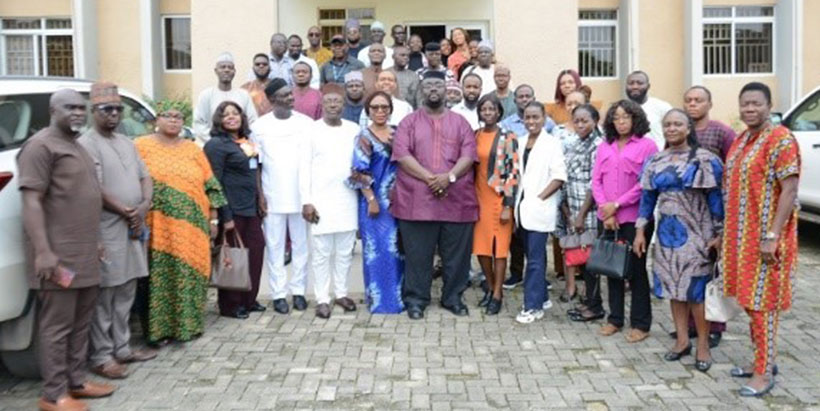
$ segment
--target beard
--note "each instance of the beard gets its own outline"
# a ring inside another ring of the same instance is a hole
[[[436,109],[442,107],[445,103],[444,104],[444,99],[434,100],[436,101],[431,100],[427,99],[429,100],[425,100],[425,105],[430,108]]]
[[[634,102],[638,103],[639,104],[643,104],[643,102],[645,102],[647,94],[648,94],[648,89],[641,92],[638,94],[634,95],[631,93],[627,93],[628,98]]]

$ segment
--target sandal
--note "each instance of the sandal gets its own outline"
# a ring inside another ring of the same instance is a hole
[[[602,336],[609,336],[613,335],[621,330],[621,328],[616,326],[612,324],[607,323],[599,329],[598,333]]]
[[[649,332],[633,328],[625,337],[626,341],[630,343],[636,343],[645,340],[649,336]]]

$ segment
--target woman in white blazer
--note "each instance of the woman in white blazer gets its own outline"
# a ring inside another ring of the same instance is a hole
[[[546,289],[546,273],[547,261],[546,246],[549,234],[555,230],[560,195],[559,191],[567,177],[562,147],[560,140],[543,130],[546,117],[544,106],[538,102],[531,102],[524,111],[524,122],[529,134],[519,141],[519,168],[521,175],[516,200],[515,212],[518,234],[523,241],[526,252],[526,263],[524,283],[524,306],[515,319],[520,323],[530,323],[543,317],[543,310],[552,307]]]

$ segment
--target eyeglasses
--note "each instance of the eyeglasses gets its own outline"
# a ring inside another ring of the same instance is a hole
[[[184,118],[182,114],[161,113],[158,116],[165,119],[172,120],[182,121]]]
[[[388,105],[370,105],[369,107],[371,111],[378,111],[389,112],[390,110],[390,106]]]
[[[115,112],[118,113],[122,113],[124,109],[125,108],[121,105],[111,105],[107,104],[103,105],[99,105],[94,108],[106,114],[111,114]]]

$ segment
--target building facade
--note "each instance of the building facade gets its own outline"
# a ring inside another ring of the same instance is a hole
[[[268,52],[271,33],[299,34],[304,40],[308,26],[321,24],[326,41],[341,28],[345,18],[360,18],[366,35],[370,22],[378,19],[388,27],[400,23],[429,40],[435,40],[455,27],[464,27],[473,35],[494,41],[497,60],[511,66],[514,84],[530,83],[535,87],[539,100],[551,101],[558,71],[576,67],[593,90],[593,99],[607,104],[622,97],[624,77],[637,68],[650,74],[652,95],[680,106],[684,89],[698,83],[713,90],[715,117],[734,124],[737,118],[737,92],[746,81],[762,81],[773,88],[776,110],[785,110],[820,83],[820,48],[811,40],[820,38],[820,0],[594,0],[379,0],[246,0],[230,3],[213,0],[4,0],[0,2],[0,75],[57,75],[113,81],[134,92],[155,98],[192,96],[215,82],[212,67],[217,54],[230,50],[237,60],[237,84],[245,80],[254,53]]]

